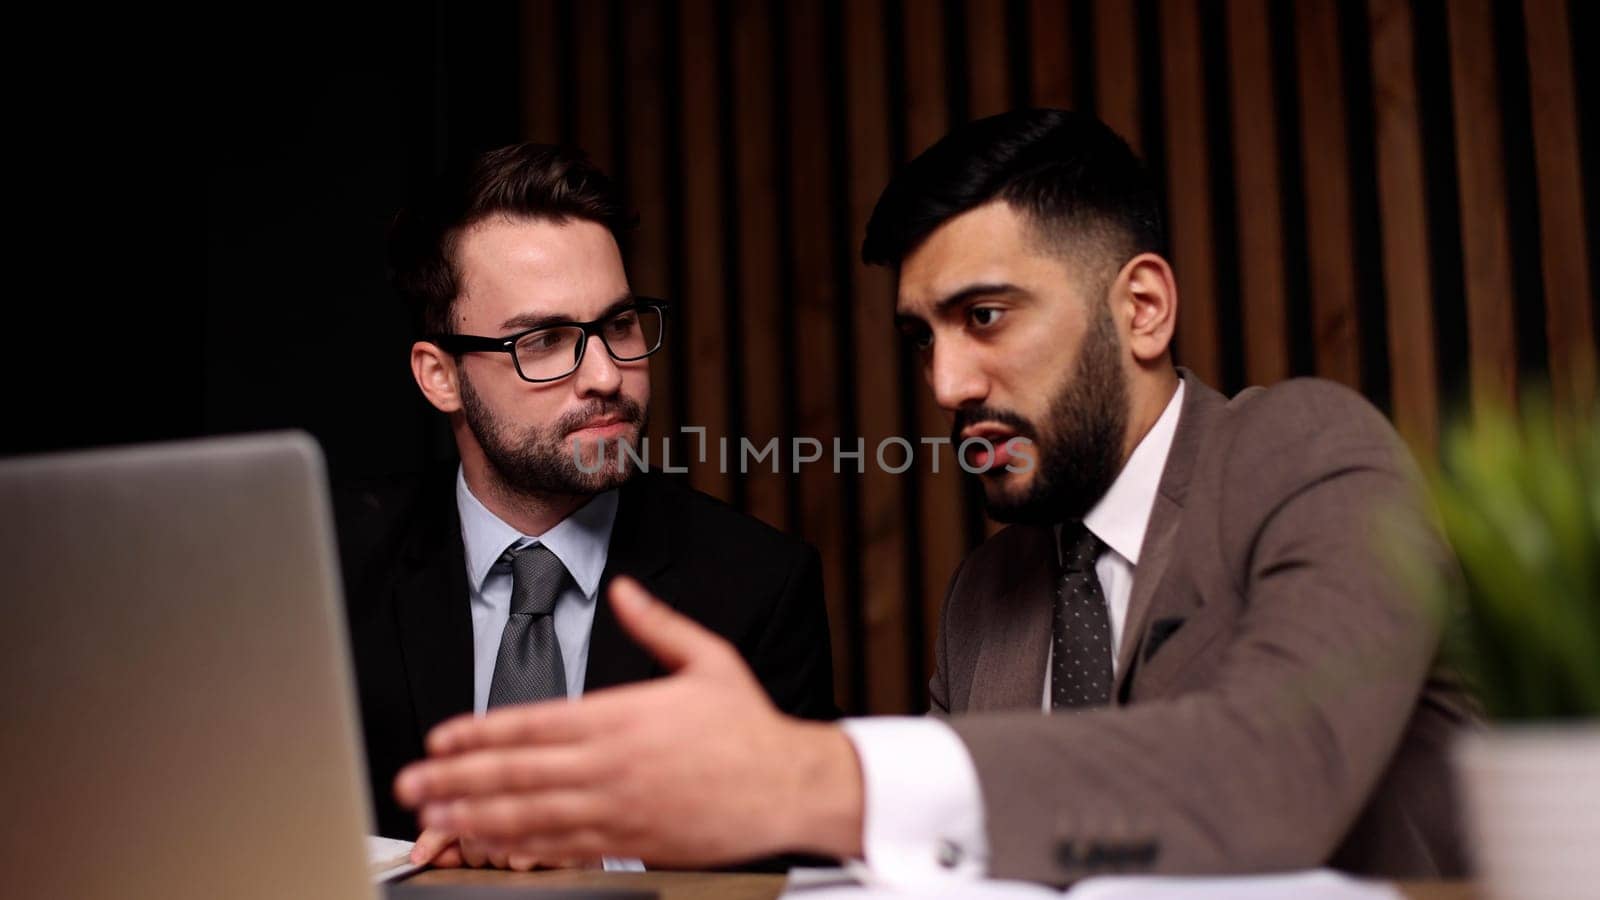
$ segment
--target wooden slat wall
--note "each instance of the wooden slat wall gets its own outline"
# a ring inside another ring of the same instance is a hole
[[[1575,49],[1592,41],[1568,0],[1368,0],[1355,11],[1333,0],[991,0],[523,0],[523,119],[528,138],[579,144],[620,176],[641,216],[626,248],[635,289],[670,296],[680,305],[668,352],[653,361],[652,435],[672,435],[681,424],[707,427],[708,464],[691,464],[690,482],[814,543],[823,558],[840,702],[848,712],[919,711],[932,659],[940,604],[950,573],[986,527],[947,450],[935,475],[925,446],[904,476],[878,471],[873,452],[881,437],[947,436],[948,426],[892,332],[893,276],[858,261],[862,227],[891,171],[960,122],[1027,102],[1091,107],[1158,164],[1181,292],[1178,356],[1224,391],[1301,375],[1327,376],[1364,390],[1421,455],[1431,454],[1454,397],[1476,406],[1513,399],[1519,387],[1549,381],[1558,403],[1596,403],[1595,246],[1586,229],[1598,172],[1588,170]],[[736,474],[739,437],[759,444],[781,438],[782,470]],[[834,437],[849,451],[865,438],[865,474],[830,466]],[[793,436],[820,440],[825,459],[793,471]],[[729,437],[733,475],[718,472],[717,438]],[[1531,152],[1508,153],[1505,140],[1531,141]]]
[[[838,181],[834,166],[836,150],[844,142],[837,121],[838,98],[829,85],[836,82],[837,29],[817,4],[786,4],[789,70],[786,88],[790,117],[787,139],[793,150],[789,178],[792,229],[790,246],[794,304],[797,316],[795,368],[791,374],[799,394],[798,414],[789,434],[824,439],[853,430],[846,422],[850,362],[843,350],[841,310],[847,311],[848,294],[841,291],[838,245],[847,238],[837,226],[836,199],[827,186]],[[808,465],[797,473],[801,499],[800,533],[817,546],[823,562],[838,698],[843,709],[865,709],[859,551],[852,515],[853,483],[839,481],[826,466]]]
[[[1458,0],[1445,8],[1449,29],[1452,94],[1457,134],[1463,138],[1456,143],[1461,203],[1461,236],[1465,272],[1473,406],[1480,411],[1490,404],[1508,404],[1514,401],[1516,385],[1516,335],[1514,307],[1504,300],[1514,295],[1505,165],[1493,29],[1491,0]]]
[[[1306,0],[1294,7],[1298,55],[1304,187],[1309,250],[1310,296],[1316,374],[1360,389],[1360,355],[1351,210],[1350,164],[1346,144],[1347,123],[1343,108],[1346,87],[1340,54],[1336,0]]]
[[[1193,0],[1163,0],[1160,7],[1163,66],[1162,89],[1168,101],[1164,104],[1169,151],[1166,155],[1168,183],[1182,188],[1169,191],[1169,238],[1173,267],[1182,287],[1176,352],[1181,362],[1213,385],[1222,383],[1216,299],[1215,246],[1212,239],[1213,212],[1208,175],[1211,162],[1207,138],[1200,26]]]
[[[939,454],[939,471],[933,471],[932,462],[916,465],[913,498],[919,507],[913,524],[919,528],[920,621],[912,624],[920,626],[923,668],[913,672],[913,688],[924,691],[926,680],[918,677],[931,666],[945,589],[955,567],[968,548],[962,479],[953,452]],[[937,141],[950,127],[946,82],[944,21],[938,7],[930,3],[908,3],[904,8],[904,138],[900,163],[908,160]],[[920,372],[908,370],[917,435],[935,437],[949,434],[949,424],[928,390],[922,386]]]
[[[1596,349],[1593,340],[1595,287],[1584,240],[1583,176],[1577,130],[1577,110],[1568,13],[1565,4],[1556,0],[1529,0],[1526,4],[1527,54],[1537,172],[1543,274],[1553,390],[1558,401],[1571,405],[1596,403]]]
[[[1368,25],[1372,43],[1375,127],[1387,317],[1391,363],[1392,416],[1400,433],[1415,447],[1430,454],[1436,445],[1439,417],[1437,380],[1433,339],[1432,280],[1429,269],[1426,200],[1413,45],[1413,17],[1407,0],[1370,0]]]
[[[1226,11],[1235,182],[1239,247],[1246,380],[1266,385],[1289,376],[1288,323],[1285,306],[1285,268],[1279,152],[1267,0],[1227,0]]]

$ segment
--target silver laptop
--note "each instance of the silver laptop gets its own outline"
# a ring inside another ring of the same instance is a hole
[[[301,433],[281,433],[0,460],[0,597],[6,622],[0,654],[0,816],[4,816],[0,860],[5,896],[33,898],[376,898],[365,844],[370,818],[323,460],[315,441]],[[390,884],[384,896],[418,898],[520,897],[649,900],[650,890]]]
[[[0,573],[5,619],[0,666],[5,711],[0,753],[4,790],[6,894],[17,897],[376,898],[368,876],[364,840],[369,817],[321,453],[304,434],[275,434],[0,460]]]

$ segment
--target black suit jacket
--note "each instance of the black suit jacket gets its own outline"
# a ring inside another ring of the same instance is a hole
[[[666,476],[644,472],[622,488],[592,631],[585,683],[585,692],[647,679],[664,673],[622,630],[604,596],[605,585],[618,573],[637,578],[666,602],[734,643],[780,710],[803,718],[828,719],[835,717],[830,649],[817,553],[811,547]],[[402,766],[424,756],[423,736],[441,721],[473,709],[473,644],[467,579],[455,488],[455,467],[423,475],[338,491],[336,505],[349,621],[377,829],[381,835],[407,839],[417,836],[416,816],[400,808],[393,798],[393,779]]]

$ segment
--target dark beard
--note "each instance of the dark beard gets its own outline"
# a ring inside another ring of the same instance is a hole
[[[490,465],[507,488],[524,495],[591,495],[623,485],[633,474],[633,464],[616,441],[606,440],[600,448],[606,460],[596,471],[586,472],[578,467],[571,441],[566,436],[584,423],[602,415],[615,415],[634,426],[632,434],[621,439],[637,449],[644,424],[644,410],[632,399],[595,400],[561,418],[548,427],[529,426],[519,434],[500,421],[471,386],[463,372],[460,383],[464,417]],[[588,452],[597,442],[585,442],[584,466],[594,469],[598,458]]]
[[[985,491],[986,512],[998,522],[1042,525],[1081,519],[1108,490],[1120,470],[1127,415],[1127,382],[1119,360],[1120,341],[1108,309],[1102,302],[1090,331],[1086,335],[1072,376],[1053,398],[1042,430],[1013,412],[977,407],[957,413],[954,431],[957,435],[971,423],[992,420],[1033,441],[1037,468],[1026,495],[1015,499]],[[980,477],[992,479],[1004,478],[1007,474],[1003,468]]]

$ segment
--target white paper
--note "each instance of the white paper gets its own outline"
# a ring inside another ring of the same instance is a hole
[[[953,877],[941,882],[921,882],[913,887],[894,887],[862,883],[871,877],[859,868],[846,869],[840,868],[791,869],[782,898],[789,900],[887,900],[891,898],[927,898],[933,900],[1054,900],[1062,895],[1054,890],[1037,884],[1017,881],[977,880]]]
[[[887,900],[914,897],[942,900],[1039,900],[1064,897],[1068,900],[1300,900],[1401,900],[1402,895],[1387,883],[1362,880],[1327,869],[1264,875],[1185,877],[1173,876],[1101,876],[1080,881],[1064,893],[1032,882],[952,879],[945,884],[920,884],[913,889],[870,884],[870,876],[853,867],[849,869],[792,869],[782,897],[788,900]]]
[[[369,835],[366,840],[368,867],[369,875],[374,883],[385,882],[417,871],[421,867],[410,863],[409,858],[414,842]]]
[[[1237,876],[1180,877],[1172,876],[1104,876],[1082,880],[1066,893],[1068,900],[1279,900],[1284,897],[1299,900],[1399,900],[1403,895],[1385,882],[1360,880],[1327,868],[1287,873]]]

